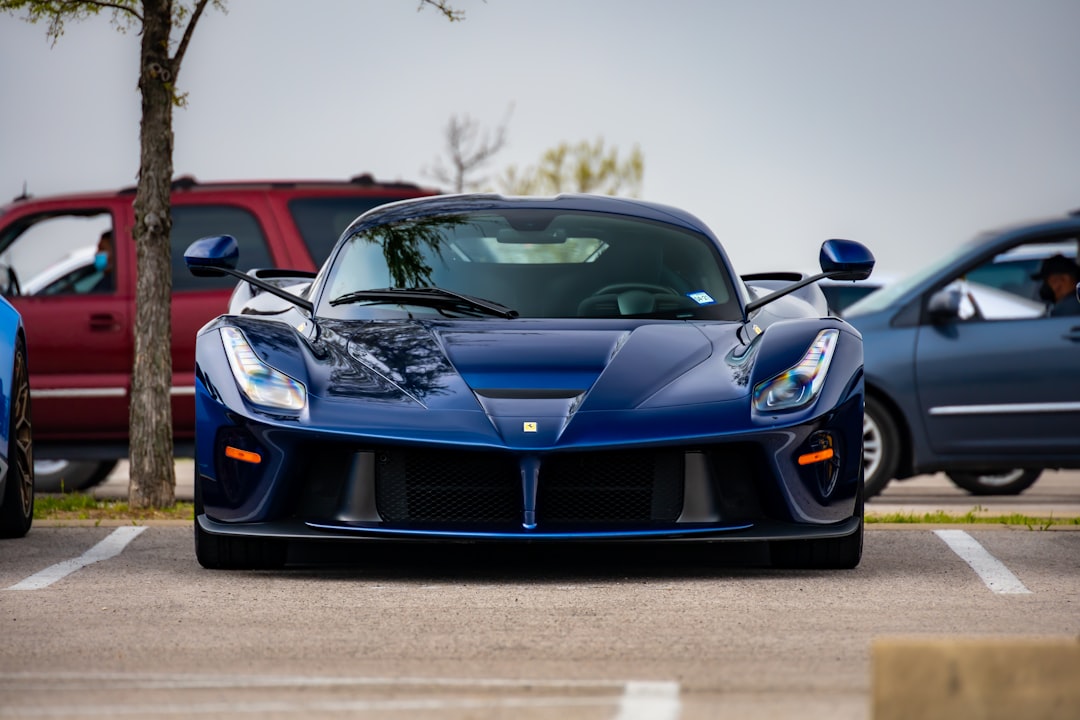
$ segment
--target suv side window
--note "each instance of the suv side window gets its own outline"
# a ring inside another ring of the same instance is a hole
[[[113,229],[113,219],[107,210],[86,209],[75,212],[51,213],[24,218],[9,228],[0,240],[0,292],[6,296],[111,292],[115,287],[115,282],[108,283],[108,290],[102,282],[106,270],[95,268],[94,257],[102,234]]]
[[[275,266],[269,251],[266,238],[259,223],[253,214],[242,208],[224,205],[175,205],[171,208],[173,224],[170,242],[173,292],[200,290],[229,289],[235,287],[238,279],[231,277],[196,277],[189,272],[184,262],[183,254],[191,243],[203,237],[226,234],[234,236],[239,246],[239,259],[238,270],[246,271],[255,268],[267,268]]]

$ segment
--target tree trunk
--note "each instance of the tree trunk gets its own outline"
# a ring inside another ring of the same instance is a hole
[[[129,505],[133,508],[164,507],[175,503],[175,479],[170,391],[172,374],[171,355],[171,275],[170,242],[171,224],[170,199],[173,141],[172,121],[174,69],[168,52],[172,15],[172,0],[142,0],[143,14],[139,85],[142,101],[140,170],[134,205],[135,225],[133,232],[137,250],[134,346],[134,357],[130,406],[130,463]]]

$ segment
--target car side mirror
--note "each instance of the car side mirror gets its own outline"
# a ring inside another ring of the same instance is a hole
[[[794,291],[825,278],[840,280],[863,280],[870,276],[875,263],[872,253],[862,244],[854,241],[839,239],[829,239],[822,244],[819,255],[819,261],[822,272],[816,275],[806,277],[776,291],[747,303],[744,310],[748,314],[769,303]]]
[[[184,256],[185,263],[192,274],[197,277],[217,277],[230,275],[279,297],[311,313],[314,308],[313,303],[306,298],[295,295],[269,281],[260,278],[254,273],[246,273],[236,270],[239,254],[235,237],[226,235],[201,238],[189,246]]]
[[[822,244],[819,256],[819,261],[822,273],[835,280],[847,280],[851,281],[864,280],[870,276],[875,264],[875,259],[872,253],[862,244],[851,240],[835,239],[829,239]]]
[[[227,272],[236,268],[239,256],[238,246],[234,237],[226,235],[201,238],[191,244],[185,252],[184,257],[185,263],[192,275],[199,277],[219,277],[232,273]]]
[[[961,302],[961,294],[959,290],[946,288],[935,292],[929,299],[927,303],[927,312],[932,320],[943,321],[958,318],[960,314]]]

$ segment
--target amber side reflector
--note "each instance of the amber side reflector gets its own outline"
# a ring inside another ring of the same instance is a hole
[[[230,446],[226,446],[225,451],[225,455],[230,458],[245,462],[256,464],[261,463],[261,456],[257,453],[244,450]]]
[[[805,454],[798,457],[798,465],[807,465],[828,460],[834,457],[834,451],[831,447],[820,451]]]

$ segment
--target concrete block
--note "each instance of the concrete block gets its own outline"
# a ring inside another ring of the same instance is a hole
[[[1080,720],[1080,637],[885,637],[872,642],[872,720]]]

